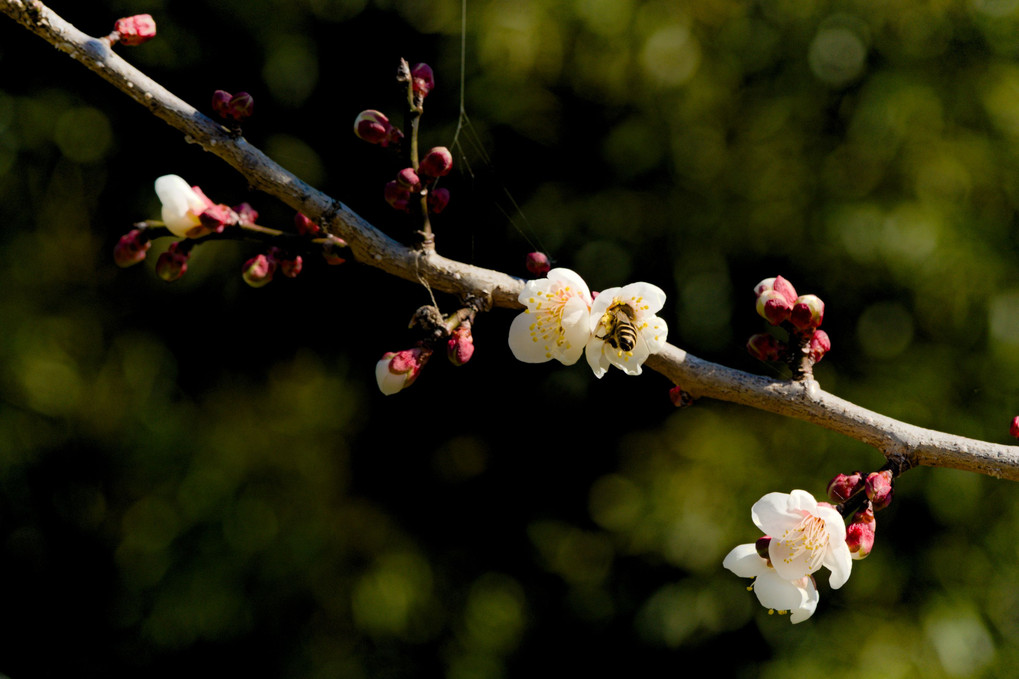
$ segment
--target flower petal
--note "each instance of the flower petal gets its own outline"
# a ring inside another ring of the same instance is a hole
[[[802,520],[803,511],[799,510],[797,499],[790,494],[775,492],[767,494],[754,504],[751,511],[751,515],[755,525],[768,535],[780,535],[796,526]]]
[[[852,567],[852,555],[847,544],[844,539],[841,541],[835,541],[829,544],[829,551],[823,563],[831,572],[829,580],[829,584],[833,589],[837,589],[844,585],[848,579],[850,575]]]
[[[548,343],[541,340],[537,337],[532,337],[530,326],[536,322],[536,315],[531,313],[520,313],[512,322],[509,332],[508,343],[513,354],[518,360],[528,363],[541,363],[552,359]]]
[[[723,560],[723,567],[741,577],[757,577],[768,571],[767,562],[758,554],[755,543],[739,545],[731,550]]]
[[[655,314],[663,307],[666,297],[662,289],[652,284],[644,282],[638,282],[629,284],[621,288],[617,296],[633,306],[639,317],[646,315],[650,316]]]
[[[611,364],[605,355],[603,349],[607,344],[604,340],[594,337],[587,344],[585,348],[586,358],[596,377],[601,378],[606,374]]]
[[[184,179],[177,175],[166,175],[158,178],[155,182],[155,190],[162,204],[162,219],[166,226],[175,236],[184,237],[188,231],[199,224],[198,215],[205,210],[206,204]]]

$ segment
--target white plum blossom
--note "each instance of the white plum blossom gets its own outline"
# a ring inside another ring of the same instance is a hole
[[[603,290],[594,301],[590,316],[591,338],[586,347],[586,357],[596,377],[601,378],[613,364],[628,374],[639,375],[648,356],[661,350],[665,346],[668,330],[666,322],[655,314],[664,306],[665,294],[659,287],[643,282]]]
[[[546,278],[528,281],[517,299],[528,308],[511,323],[508,341],[512,352],[518,360],[528,363],[540,363],[555,359],[566,365],[572,365],[578,361],[591,336],[590,313],[592,298],[588,287],[578,274],[566,268],[557,268],[549,271]]]
[[[187,236],[188,231],[200,225],[199,215],[206,210],[209,205],[206,199],[193,189],[184,179],[177,175],[165,175],[158,178],[155,182],[155,190],[162,204],[162,219],[166,226],[175,236],[183,238]]]
[[[817,502],[811,494],[802,490],[794,490],[789,494],[774,492],[766,495],[753,505],[751,514],[754,522],[764,533],[772,538],[769,547],[769,559],[779,578],[788,581],[796,581],[826,566],[831,572],[829,583],[833,589],[839,588],[848,580],[852,565],[852,557],[846,541],[846,530],[843,517],[830,504]]]
[[[724,559],[723,566],[740,577],[756,578],[751,586],[761,604],[769,610],[790,614],[790,622],[795,624],[808,619],[815,611],[820,597],[810,574],[791,581],[782,578],[768,560],[759,555],[754,543],[736,546]]]

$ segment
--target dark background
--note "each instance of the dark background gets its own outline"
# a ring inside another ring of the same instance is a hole
[[[815,427],[714,401],[676,412],[660,375],[593,377],[587,366],[516,364],[505,343],[513,313],[497,309],[475,323],[476,356],[462,369],[435,358],[410,390],[385,398],[374,385],[375,361],[414,342],[405,325],[428,291],[354,263],[335,268],[309,261],[300,277],[251,290],[239,274],[254,245],[222,243],[197,248],[184,279],[167,285],[151,271],[160,241],[144,266],[118,270],[111,248],[134,221],[160,216],[152,180],[179,173],[219,202],[255,204],[265,225],[286,228],[293,214],[67,57],[5,18],[0,23],[0,624],[0,671],[11,677],[168,677],[196,671],[302,677],[653,675],[681,673],[707,658],[715,676],[1009,677],[1016,664],[1019,505],[1014,484],[955,471],[922,469],[901,478],[893,507],[880,514],[877,546],[838,592],[820,576],[821,605],[807,623],[770,616],[720,562],[733,545],[757,538],[749,508],[764,493],[802,488],[820,497],[834,473],[881,466],[877,451]],[[671,342],[703,358],[770,375],[742,347],[763,322],[753,313],[753,284],[777,273],[824,299],[833,350],[816,369],[823,388],[869,408],[926,427],[1003,443],[1017,407],[1019,304],[1016,211],[1019,201],[1019,7],[1015,2],[636,1],[472,2],[468,3],[464,100],[469,122],[458,138],[450,207],[436,221],[440,253],[523,277],[524,254],[542,248],[598,289],[643,279],[664,288]],[[423,146],[452,145],[460,103],[461,6],[453,0],[66,2],[50,6],[91,35],[105,34],[118,16],[150,11],[160,27],[156,40],[120,53],[202,111],[216,89],[252,92],[257,113],[243,128],[251,142],[397,239],[410,242],[410,227],[381,200],[398,161],[350,133],[357,112],[372,107],[399,118],[392,75],[400,57],[434,66],[437,84],[423,119]]]

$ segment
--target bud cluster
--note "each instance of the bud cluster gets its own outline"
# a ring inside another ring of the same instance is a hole
[[[224,90],[215,90],[212,99],[212,109],[222,118],[235,121],[239,123],[253,115],[253,96],[244,91],[233,94]]]
[[[752,336],[747,343],[748,352],[757,359],[770,362],[781,361],[788,363],[797,379],[810,378],[813,364],[821,360],[831,347],[830,339],[825,331],[819,329],[824,317],[824,302],[814,294],[798,295],[792,284],[781,276],[763,280],[755,286],[756,312],[773,326],[782,327],[788,332],[790,341],[786,342],[769,333],[759,333]]]
[[[318,251],[329,265],[342,264],[345,260],[339,250],[347,245],[342,239],[329,234],[303,214],[296,213],[293,222],[295,232],[272,229],[257,224],[259,212],[247,202],[232,207],[215,203],[196,186],[191,186],[178,175],[166,175],[156,180],[155,188],[162,204],[162,221],[153,220],[140,223],[119,239],[114,249],[114,261],[118,266],[128,267],[144,261],[155,237],[174,236],[181,239],[170,244],[157,260],[156,271],[158,276],[169,282],[177,280],[185,274],[193,247],[213,239],[255,240],[266,245],[265,251],[248,260],[242,268],[243,280],[253,287],[261,287],[270,282],[277,271],[290,278],[296,277],[303,269],[304,255]]]
[[[862,472],[856,471],[851,474],[839,474],[830,481],[827,491],[829,499],[838,505],[844,515],[851,512],[851,518],[846,530],[846,540],[853,559],[860,560],[867,557],[873,548],[876,530],[876,520],[874,512],[886,508],[892,502],[894,473],[889,468],[863,476]]]

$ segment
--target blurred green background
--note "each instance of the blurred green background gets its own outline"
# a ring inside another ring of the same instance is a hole
[[[478,319],[475,360],[457,370],[436,357],[410,391],[384,398],[373,383],[377,357],[414,342],[405,325],[428,292],[361,266],[308,263],[302,276],[253,291],[241,282],[240,265],[257,251],[237,242],[200,247],[182,281],[165,285],[145,266],[116,269],[111,248],[135,220],[159,216],[151,181],[178,172],[219,202],[255,204],[265,225],[288,225],[293,214],[80,66],[4,17],[0,29],[0,672],[10,677],[175,677],[196,671],[294,677],[654,676],[685,672],[704,658],[718,677],[1012,677],[1019,662],[1019,486],[974,475],[922,468],[901,477],[893,506],[880,514],[877,546],[838,592],[820,576],[821,603],[815,616],[800,626],[768,614],[720,562],[732,546],[757,538],[749,506],[766,492],[803,488],[820,497],[836,472],[880,467],[876,451],[813,426],[713,401],[675,411],[661,375],[593,377],[586,366],[515,364],[504,340],[514,313],[498,310]],[[1003,443],[1019,406],[1019,230],[1019,2],[1012,0],[908,1],[736,0],[469,0],[464,99],[471,124],[460,135],[450,208],[436,221],[440,253],[523,276],[523,254],[540,247],[599,289],[645,279],[666,289],[670,341],[697,355],[745,370],[774,374],[748,357],[742,345],[763,323],[753,312],[752,285],[778,273],[825,300],[833,350],[816,369],[822,387],[864,406],[924,426]],[[205,111],[214,89],[250,91],[257,105],[244,135],[298,175],[343,201],[395,238],[410,241],[410,229],[381,199],[398,162],[349,132],[360,109],[400,110],[391,79],[399,57],[431,63],[438,80],[423,121],[423,146],[451,144],[458,119],[461,6],[454,0],[62,1],[50,5],[89,34],[105,34],[118,16],[150,11],[159,25],[158,39],[121,54]]]

